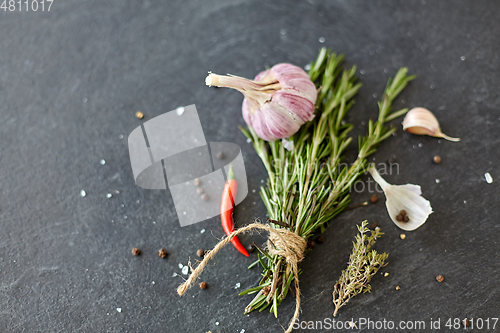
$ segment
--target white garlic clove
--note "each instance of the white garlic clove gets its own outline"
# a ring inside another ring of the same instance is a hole
[[[417,107],[410,110],[405,117],[403,121],[403,130],[413,134],[420,135],[426,135],[443,138],[447,140],[456,142],[460,141],[460,138],[456,138],[450,137],[446,135],[441,131],[439,123],[437,119],[432,112],[427,109],[421,107]]]
[[[416,229],[425,223],[428,217],[433,212],[429,201],[421,196],[421,189],[419,185],[408,184],[404,185],[392,185],[386,182],[380,175],[373,165],[368,170],[376,182],[380,185],[384,192],[386,199],[386,205],[388,213],[392,221],[400,228],[407,231],[411,231]],[[396,217],[400,212],[401,210],[405,210],[409,220],[408,222],[402,222],[397,220]]]

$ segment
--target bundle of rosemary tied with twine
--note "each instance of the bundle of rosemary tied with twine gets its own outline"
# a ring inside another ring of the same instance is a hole
[[[295,311],[286,332],[290,332],[300,313],[299,262],[303,260],[308,238],[320,227],[322,231],[331,219],[345,209],[350,201],[349,189],[364,171],[367,165],[367,157],[374,153],[378,145],[394,133],[397,129],[386,125],[386,123],[406,113],[408,108],[393,112],[391,103],[415,76],[407,76],[408,68],[402,68],[388,81],[382,100],[378,102],[378,118],[375,122],[369,119],[366,136],[359,136],[358,156],[351,166],[342,166],[340,162],[346,149],[353,139],[348,135],[355,125],[343,122],[354,102],[353,98],[361,87],[355,76],[356,68],[342,69],[343,57],[323,48],[307,73],[318,88],[315,117],[312,121],[306,123],[288,141],[293,141],[293,149],[285,149],[285,141],[265,141],[259,138],[252,128],[240,129],[252,142],[256,152],[261,159],[268,173],[267,186],[261,188],[261,197],[267,209],[269,224],[264,224],[258,221],[236,230],[217,244],[204,258],[185,282],[177,290],[179,295],[183,295],[201,273],[210,259],[235,236],[253,230],[266,230],[269,234],[266,249],[259,249],[258,260],[249,267],[260,263],[263,269],[262,278],[258,286],[244,291],[240,295],[257,293],[245,309],[245,314],[257,309],[261,311],[270,306],[270,310],[277,318],[277,308],[287,295],[292,282],[294,282],[296,302]]]

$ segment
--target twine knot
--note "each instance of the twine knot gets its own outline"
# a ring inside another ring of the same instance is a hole
[[[240,234],[251,230],[258,229],[269,231],[269,236],[267,244],[268,252],[272,255],[277,255],[282,256],[291,267],[294,275],[294,282],[296,293],[296,308],[293,316],[286,331],[288,333],[292,331],[293,325],[298,318],[300,310],[300,292],[298,274],[298,263],[304,258],[304,254],[307,244],[306,240],[298,235],[286,229],[276,229],[264,223],[255,222],[251,224],[233,231],[229,236],[221,240],[212,250],[205,254],[203,261],[199,264],[186,281],[177,288],[177,293],[181,296],[190,288],[197,278],[202,272],[210,259],[223,247],[231,241],[235,237]],[[272,288],[276,288],[278,268],[273,277]]]
[[[293,265],[298,263],[304,259],[304,252],[307,246],[307,243],[305,239],[290,231],[286,229],[269,229],[270,234],[267,243],[267,247],[269,254],[274,255],[279,255],[285,258],[286,262]]]

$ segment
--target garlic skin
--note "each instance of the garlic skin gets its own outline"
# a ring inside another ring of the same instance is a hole
[[[404,130],[410,133],[418,135],[426,135],[443,138],[450,141],[456,142],[460,141],[460,138],[453,138],[448,136],[441,132],[440,126],[438,121],[432,112],[427,109],[421,107],[417,107],[410,110],[405,117],[402,124]]]
[[[404,185],[392,185],[386,182],[379,174],[374,165],[372,165],[368,170],[372,177],[380,186],[383,190],[386,198],[386,205],[388,213],[392,221],[400,228],[407,231],[413,231],[425,223],[428,217],[433,212],[429,201],[421,196],[421,189],[419,185],[408,184]],[[405,210],[409,219],[409,222],[401,222],[396,219],[396,217],[401,210]]]
[[[294,142],[292,141],[290,141],[286,139],[282,139],[282,144],[285,149],[289,151],[292,151],[294,148]]]
[[[238,90],[245,96],[242,106],[242,114],[247,124],[253,128],[259,137],[267,141],[271,141],[288,138],[297,132],[301,125],[314,118],[314,111],[317,94],[316,87],[307,74],[302,68],[286,63],[274,65],[271,69],[259,73],[254,80],[250,80],[232,75],[225,76],[209,73],[206,79],[206,84],[210,86],[227,87]]]

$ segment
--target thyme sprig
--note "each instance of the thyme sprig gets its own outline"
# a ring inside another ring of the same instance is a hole
[[[295,144],[291,151],[285,149],[282,141],[267,142],[259,138],[251,128],[240,128],[243,133],[251,141],[256,152],[262,161],[268,174],[267,187],[261,187],[260,195],[265,205],[270,219],[281,223],[270,223],[274,228],[282,228],[285,224],[288,229],[307,240],[319,228],[323,229],[330,220],[345,209],[350,201],[349,190],[352,185],[364,172],[367,165],[367,157],[375,152],[378,145],[397,130],[386,126],[387,122],[406,113],[408,108],[393,112],[392,102],[414,76],[407,76],[408,68],[401,68],[393,79],[389,80],[382,99],[378,104],[379,112],[377,121],[369,121],[366,135],[359,138],[358,157],[350,167],[340,165],[343,154],[353,139],[348,135],[355,125],[348,123],[344,123],[344,119],[354,103],[353,98],[361,87],[355,75],[356,67],[342,69],[343,56],[323,48],[316,59],[312,64],[308,74],[318,87],[318,96],[316,107],[315,118],[302,126],[300,130],[289,139]],[[290,267],[282,257],[277,255],[271,256],[264,250],[259,250],[258,261],[251,265],[259,264],[263,267],[262,278],[258,286],[244,291],[240,295],[258,293],[245,309],[245,314],[257,309],[261,311],[267,308],[277,317],[277,308],[285,298],[294,277]]]
[[[380,254],[371,248],[379,237],[385,233],[380,232],[380,228],[375,228],[375,230],[371,230],[367,228],[367,221],[365,220],[358,228],[359,232],[353,245],[353,249],[349,259],[347,268],[343,270],[339,279],[335,285],[333,293],[333,302],[335,306],[334,316],[336,316],[339,309],[343,306],[353,297],[362,293],[371,292],[371,286],[369,283],[374,275],[377,273],[380,268],[387,265],[386,260],[389,255],[386,253]]]

